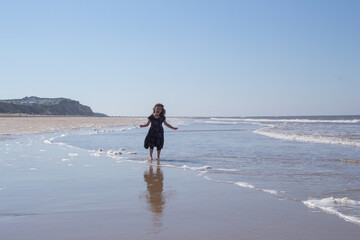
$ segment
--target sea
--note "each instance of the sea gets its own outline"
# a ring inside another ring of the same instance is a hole
[[[174,130],[165,127],[165,143],[161,154],[160,165],[164,168],[176,168],[193,171],[195,175],[214,184],[230,184],[237,188],[243,188],[268,194],[280,201],[294,201],[316,211],[334,215],[343,220],[360,226],[360,116],[296,116],[292,117],[232,117],[168,118],[168,122],[180,129]],[[137,125],[123,127],[83,129],[58,133],[10,136],[3,136],[0,140],[0,157],[2,165],[0,171],[4,177],[6,169],[21,168],[31,171],[37,171],[44,164],[65,164],[70,167],[78,154],[89,154],[89,165],[94,164],[101,165],[101,161],[95,162],[99,158],[107,158],[115,163],[130,162],[137,164],[149,164],[149,151],[143,145],[148,128],[141,128]],[[21,151],[21,159],[14,157],[19,150],[30,146],[38,152],[53,151],[57,148],[67,149],[65,155],[57,155],[58,160],[47,163],[43,160],[24,163],[25,159],[31,155],[33,150]],[[5,183],[0,182],[0,191],[6,191],[7,187]],[[156,158],[156,150],[153,157]]]

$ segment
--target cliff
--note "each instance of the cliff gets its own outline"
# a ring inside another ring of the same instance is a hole
[[[12,113],[10,114],[19,113],[25,114],[48,115],[69,115],[92,116],[107,116],[103,114],[94,113],[90,107],[81,104],[77,101],[69,99],[63,98],[41,98],[32,96],[34,97],[27,97],[20,99],[0,100],[0,113]]]

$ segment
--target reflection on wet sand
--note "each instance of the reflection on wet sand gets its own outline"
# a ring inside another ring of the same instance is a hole
[[[156,167],[156,171],[154,173],[153,165],[149,163],[149,170],[144,172],[144,179],[147,185],[147,192],[145,196],[145,197],[147,201],[149,210],[153,213],[153,223],[156,225],[160,225],[161,227],[161,219],[165,202],[165,199],[163,191],[163,182],[164,178],[162,170],[161,172],[159,162]]]

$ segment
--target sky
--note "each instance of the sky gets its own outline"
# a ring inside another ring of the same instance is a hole
[[[360,115],[360,1],[356,0],[262,0],[177,0],[149,1],[71,0],[33,1],[22,0],[0,0],[0,99],[15,99],[27,96],[71,98],[91,107],[93,111],[115,116],[146,116],[152,113],[153,106],[157,103],[164,103],[168,116],[278,116],[311,115]]]

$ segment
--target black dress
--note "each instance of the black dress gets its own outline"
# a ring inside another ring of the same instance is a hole
[[[165,116],[159,116],[161,117],[157,118],[156,119],[154,115],[151,115],[147,118],[150,120],[151,124],[150,128],[145,139],[144,144],[145,149],[157,147],[157,150],[161,150],[163,148],[164,142],[164,131],[162,125],[166,118]]]

